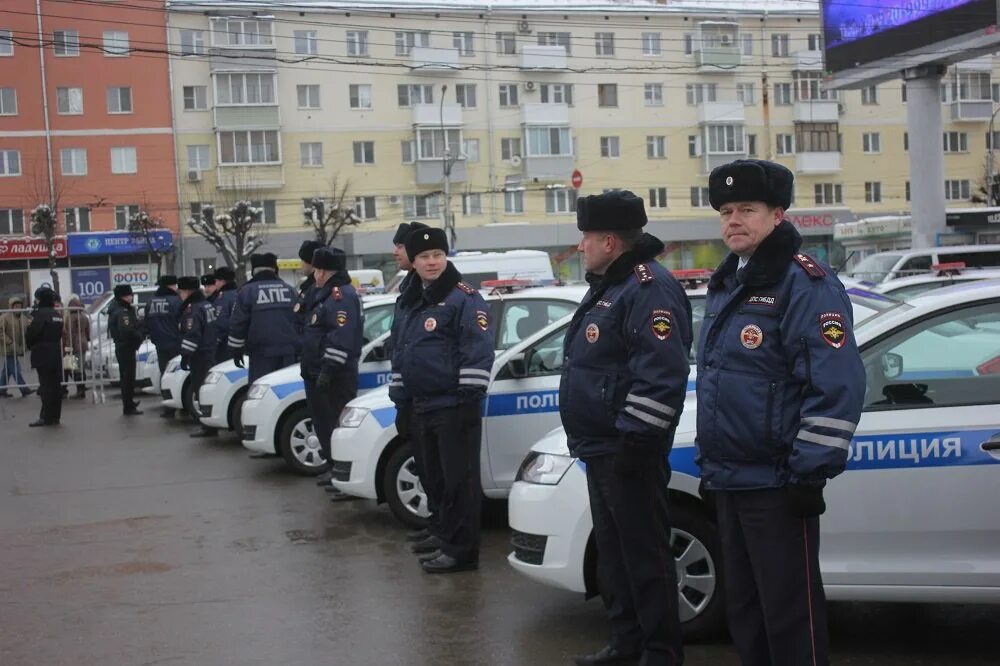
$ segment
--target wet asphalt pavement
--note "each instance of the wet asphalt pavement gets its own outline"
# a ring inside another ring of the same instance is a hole
[[[443,576],[424,575],[403,541],[404,532],[385,508],[363,501],[331,505],[312,481],[288,474],[279,460],[252,460],[232,435],[206,440],[188,438],[192,424],[160,420],[149,396],[143,397],[146,415],[126,421],[112,395],[104,406],[67,401],[61,428],[27,429],[37,414],[38,398],[0,400],[0,664],[6,666],[184,664],[489,665],[569,664],[573,655],[600,647],[607,632],[599,602],[534,584],[513,572],[506,563],[508,531],[496,518],[485,529],[480,572]],[[832,604],[831,629],[835,665],[995,665],[1000,663],[1000,607]],[[726,640],[688,647],[687,665],[735,666],[738,662]]]

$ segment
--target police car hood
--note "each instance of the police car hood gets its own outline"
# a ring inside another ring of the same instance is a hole
[[[388,390],[388,384],[383,386],[373,389],[353,399],[348,405],[350,407],[368,409],[373,411],[386,408],[394,408],[394,403],[389,399]]]
[[[255,383],[273,386],[274,385],[284,384],[295,381],[301,381],[301,372],[300,365],[297,363],[266,375],[258,379]],[[235,367],[232,361],[228,361],[230,366]],[[217,365],[215,369],[220,369]]]

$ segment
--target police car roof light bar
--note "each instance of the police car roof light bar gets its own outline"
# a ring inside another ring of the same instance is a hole
[[[965,262],[961,261],[957,261],[955,262],[946,262],[932,265],[931,270],[937,273],[938,276],[953,275],[958,275],[967,267]]]
[[[497,279],[495,280],[487,280],[481,281],[480,285],[482,289],[489,289],[491,294],[500,293],[511,293],[516,290],[527,288],[533,286],[540,286],[542,282],[523,279]]]
[[[711,269],[700,268],[696,269],[675,269],[670,272],[681,284],[687,288],[695,288],[701,283],[707,282],[711,277],[714,271]]]

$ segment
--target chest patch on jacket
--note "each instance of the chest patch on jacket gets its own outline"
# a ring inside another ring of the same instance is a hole
[[[428,317],[424,323],[424,327],[425,331],[429,332],[433,332],[437,327],[437,323],[436,319],[432,317]]]
[[[748,298],[745,303],[747,305],[756,305],[772,307],[776,306],[776,299],[774,296],[762,295],[753,295]]]
[[[740,340],[743,346],[748,349],[756,349],[763,343],[763,333],[760,327],[754,324],[749,324],[744,326],[740,334]]]
[[[595,306],[597,308],[608,308],[612,307],[613,303],[607,300],[598,300]]]
[[[652,310],[651,327],[653,335],[660,341],[664,341],[668,339],[672,332],[672,316],[670,312],[666,310]]]
[[[342,327],[347,323],[348,317],[348,312],[340,310],[342,311],[337,311],[336,316],[337,325]]]
[[[476,312],[476,321],[480,328],[485,332],[488,328],[488,316],[486,312],[481,310]]]
[[[834,312],[827,312],[821,314],[819,318],[819,324],[821,335],[824,341],[835,349],[839,349],[843,347],[846,341],[846,330],[842,314]]]
[[[585,336],[588,342],[592,344],[597,342],[600,335],[600,331],[598,325],[594,323],[590,323],[585,330]]]

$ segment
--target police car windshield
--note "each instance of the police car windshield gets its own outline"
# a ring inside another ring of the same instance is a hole
[[[853,303],[875,312],[862,320],[855,322],[855,331],[859,330],[889,313],[911,309],[912,306],[894,297],[857,287],[852,287],[845,290]]]
[[[875,254],[864,259],[856,266],[845,273],[850,277],[876,282],[880,282],[885,278],[900,259],[902,255],[894,254]]]

